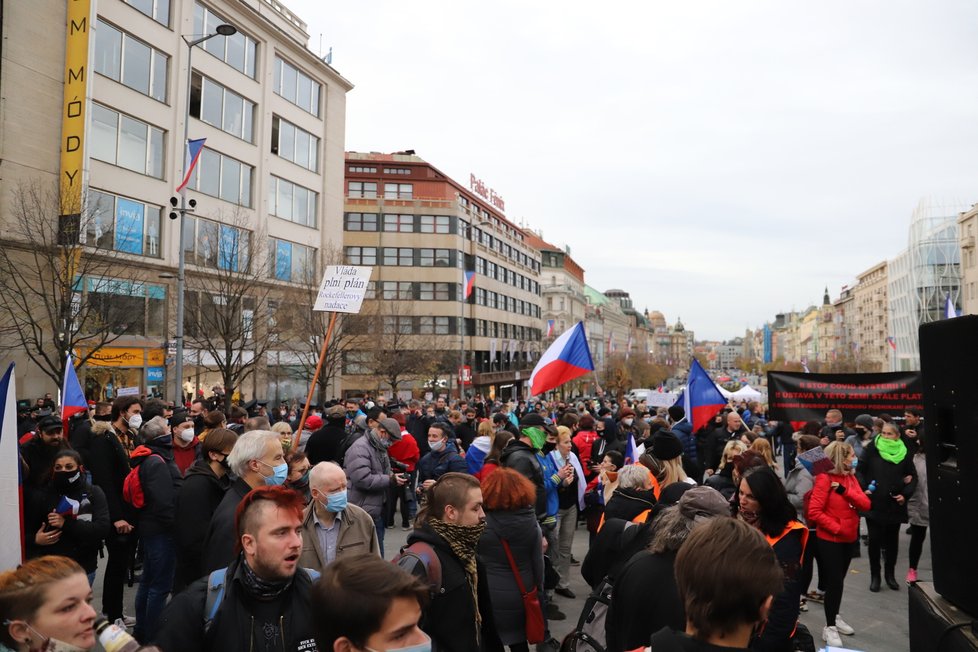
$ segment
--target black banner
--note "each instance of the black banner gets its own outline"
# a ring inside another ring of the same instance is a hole
[[[923,409],[922,390],[923,386],[920,372],[869,373],[861,374],[826,374],[779,372],[769,372],[767,376],[768,382],[768,418],[773,420],[797,422],[810,421],[823,421],[827,410],[834,408],[842,411],[845,422],[850,422],[860,414],[876,415],[886,413],[901,419],[906,408]]]

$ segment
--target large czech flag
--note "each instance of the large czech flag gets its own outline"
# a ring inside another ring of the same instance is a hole
[[[70,353],[68,352],[63,382],[61,400],[61,417],[66,438],[68,433],[68,420],[74,415],[88,410],[88,405],[78,379]]]
[[[543,355],[530,376],[531,395],[539,395],[594,370],[594,366],[585,333],[583,322],[578,323],[558,337]]]
[[[709,422],[716,413],[727,404],[727,400],[697,360],[693,358],[687,381],[687,386],[683,395],[685,416],[690,420],[694,433]]]
[[[16,409],[15,364],[11,363],[0,381],[0,520],[5,526],[0,529],[0,569],[13,569],[23,562],[22,498],[20,473],[21,467],[18,447]]]

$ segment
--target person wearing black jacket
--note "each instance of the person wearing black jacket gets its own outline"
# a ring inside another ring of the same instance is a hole
[[[604,417],[597,420],[595,424],[595,432],[599,435],[599,440],[593,443],[591,451],[591,460],[602,460],[605,454],[610,451],[617,451],[624,455],[625,451],[625,447],[624,442],[620,441],[618,435],[618,427],[616,421],[610,417]]]
[[[522,435],[521,438],[511,440],[508,445],[504,448],[500,457],[500,466],[513,469],[534,483],[536,491],[535,511],[538,521],[547,518],[547,497],[542,466],[538,456],[528,437]]]
[[[740,416],[735,410],[727,413],[724,424],[713,431],[708,435],[705,446],[706,461],[705,459],[706,474],[711,475],[718,469],[719,463],[723,457],[724,448],[728,441],[739,438],[749,430],[744,426]]]
[[[124,618],[123,609],[124,585],[135,547],[134,532],[135,515],[132,509],[122,498],[123,483],[131,468],[129,455],[133,449],[132,436],[141,421],[141,403],[136,396],[121,396],[113,402],[110,416],[111,422],[97,421],[92,425],[92,436],[89,443],[90,454],[88,468],[92,475],[93,483],[101,488],[105,495],[112,523],[105,545],[108,555],[103,579],[102,598],[102,611],[110,622]]]
[[[72,559],[79,563],[88,575],[90,583],[94,580],[99,549],[110,528],[110,518],[105,496],[101,489],[88,483],[82,468],[81,457],[76,451],[65,449],[60,452],[54,461],[49,481],[35,493],[27,508],[27,557],[32,558],[47,555],[61,555]]]
[[[649,512],[656,502],[650,472],[642,465],[626,465],[619,473],[619,485],[606,505],[604,512],[605,519],[617,518],[629,521],[635,519],[645,512]]]
[[[313,575],[298,566],[302,545],[301,530],[303,506],[300,494],[280,486],[262,486],[245,495],[235,536],[237,553],[223,574],[198,579],[170,602],[161,616],[158,635],[151,641],[167,652],[237,652],[243,650],[292,652],[316,650],[314,620],[310,605]],[[218,595],[217,586],[223,587],[222,595]]]
[[[62,422],[57,416],[50,415],[43,417],[39,421],[36,435],[20,447],[20,453],[28,468],[28,472],[24,479],[24,484],[28,491],[32,491],[45,485],[49,477],[54,460],[60,451],[69,447],[63,435],[63,427]]]
[[[172,437],[167,420],[160,415],[149,420],[139,432],[146,443],[135,449],[131,457],[134,470],[138,474],[144,497],[143,506],[138,509],[137,523],[143,555],[142,577],[136,596],[136,623],[134,633],[137,639],[150,640],[155,636],[158,618],[172,589],[176,562],[176,551],[173,534],[176,512],[176,498],[182,483],[182,473],[173,458]]]
[[[324,425],[310,435],[305,447],[305,452],[312,466],[324,461],[334,462],[341,465],[343,461],[341,448],[346,437],[345,421],[346,413],[342,405],[336,405],[327,409],[324,415]]]
[[[174,530],[177,553],[177,563],[174,584],[174,593],[178,592],[200,577],[205,574],[201,564],[206,536],[212,517],[230,485],[230,477],[227,472],[226,461],[237,439],[237,434],[227,429],[216,429],[210,433],[202,445],[202,458],[196,461],[187,471],[177,497],[176,512],[178,516]]]
[[[864,445],[863,453],[856,468],[856,473],[860,484],[870,497],[872,509],[865,515],[868,531],[871,581],[870,590],[877,593],[880,587],[880,563],[881,549],[885,551],[884,578],[888,587],[893,590],[900,589],[895,577],[895,567],[898,553],[900,524],[908,521],[907,501],[913,495],[917,485],[917,474],[912,458],[896,424],[885,423],[881,434],[876,436],[873,441]]]

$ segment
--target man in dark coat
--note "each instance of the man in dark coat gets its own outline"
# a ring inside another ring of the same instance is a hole
[[[747,430],[739,414],[735,411],[731,411],[725,416],[723,425],[717,428],[708,435],[706,443],[704,447],[707,458],[704,463],[706,467],[706,471],[710,476],[716,471],[722,458],[724,448],[730,440],[740,438]]]
[[[38,424],[36,435],[20,447],[20,453],[28,468],[28,473],[24,480],[24,484],[31,490],[41,487],[47,479],[58,452],[68,446],[63,436],[63,426],[61,421],[57,416],[49,415],[41,418]]]
[[[305,448],[305,452],[312,466],[324,461],[329,461],[342,465],[341,447],[346,437],[345,421],[346,417],[346,411],[342,405],[334,405],[326,410],[324,417],[324,425],[311,434]]]

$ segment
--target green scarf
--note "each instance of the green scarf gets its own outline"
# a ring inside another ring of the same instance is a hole
[[[485,522],[472,526],[466,526],[449,523],[435,518],[429,518],[427,522],[431,529],[445,540],[449,545],[453,553],[463,564],[473,597],[478,631],[481,624],[481,618],[478,606],[477,570],[476,553],[477,546],[486,526]]]
[[[522,434],[530,439],[533,443],[534,448],[538,450],[541,449],[546,442],[546,432],[541,428],[533,426],[534,427],[524,427],[522,430]]]
[[[877,435],[874,441],[875,446],[883,459],[888,462],[895,464],[900,464],[904,459],[907,452],[907,448],[904,442],[900,439],[893,440],[882,437],[882,435]]]

